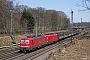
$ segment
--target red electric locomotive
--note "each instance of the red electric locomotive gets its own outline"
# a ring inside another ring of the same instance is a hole
[[[58,34],[52,33],[48,34],[46,34],[43,36],[32,37],[22,38],[20,42],[20,52],[24,51],[28,52],[29,51],[43,46],[44,45],[49,44],[53,42],[58,40]]]
[[[28,52],[29,51],[37,48],[42,46],[43,45],[47,43],[47,37],[43,36],[39,36],[35,37],[32,37],[22,38],[20,42],[20,52],[24,51]]]
[[[45,34],[45,35],[47,38],[48,43],[51,43],[56,41],[60,38],[58,38],[58,34],[54,33],[48,33],[50,34]]]

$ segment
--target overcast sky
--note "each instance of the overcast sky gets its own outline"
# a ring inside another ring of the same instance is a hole
[[[77,10],[81,9],[82,9],[82,8],[75,6],[82,0],[16,0],[17,3],[18,1],[20,5],[23,5],[21,4],[26,5],[32,8],[41,7],[45,8],[46,9],[54,10],[66,12],[65,13],[70,19],[71,17],[71,12],[70,14],[71,10],[72,9],[74,13],[74,20],[73,18],[74,22],[80,22],[81,20],[80,21],[81,17],[83,22],[90,22],[90,12],[80,12]]]

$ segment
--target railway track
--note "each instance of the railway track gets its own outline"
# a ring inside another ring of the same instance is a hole
[[[47,48],[36,54],[32,56],[30,56],[24,59],[25,60],[30,60],[28,59],[33,60],[37,60],[36,58],[37,58],[45,54],[50,52],[50,51],[55,49],[59,47],[60,48],[61,48],[67,44],[62,44],[66,42],[65,41],[61,42],[63,43],[59,42],[57,43],[51,46],[50,46]],[[38,60],[40,60],[41,59],[42,60],[41,58],[39,59]]]
[[[40,56],[41,56],[46,53],[47,53],[56,48],[60,48],[59,47],[61,48],[65,46],[67,46],[65,45],[71,42],[70,39],[66,39],[68,40],[63,40],[51,45],[45,47],[36,51],[26,54],[24,54],[18,55],[7,60],[33,60]],[[68,41],[68,42],[67,43],[67,41]]]
[[[36,51],[28,53],[29,54],[25,53],[18,53],[18,50],[20,49],[16,48],[3,51],[0,51],[1,52],[0,55],[0,60],[29,60],[27,59],[32,60],[33,60],[39,57],[40,56],[41,56],[46,53],[47,53],[52,50],[56,48],[62,48],[62,47],[67,45],[67,44],[71,42],[70,38],[71,39],[70,37],[72,36],[69,37],[70,39],[60,41],[56,43],[45,47]],[[67,36],[67,38],[68,38],[68,37]]]
[[[0,53],[0,60],[5,60],[10,58],[14,56],[20,54],[16,52],[18,52],[18,47],[11,47],[13,48],[8,48],[4,50],[1,50]]]

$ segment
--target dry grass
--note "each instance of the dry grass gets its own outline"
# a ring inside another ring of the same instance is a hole
[[[81,40],[75,40],[75,41],[73,41],[73,43],[68,46],[69,47],[63,48],[60,52],[56,52],[51,54],[47,60],[90,60],[90,39],[86,39],[86,38]],[[73,44],[74,43],[74,44]]]
[[[12,41],[10,36],[4,36],[0,37],[0,46],[12,46]],[[15,42],[18,43],[19,43],[21,38],[25,37],[30,34],[26,34],[24,35],[19,35],[15,36]]]

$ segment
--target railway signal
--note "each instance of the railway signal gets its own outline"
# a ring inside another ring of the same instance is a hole
[[[71,29],[73,26],[73,13],[74,13],[71,9]]]
[[[72,30],[73,26],[73,13],[74,13],[72,9],[71,12],[71,31],[73,36],[73,28]],[[74,37],[71,37],[71,41],[72,43],[72,38]]]

